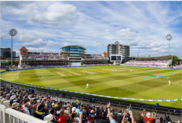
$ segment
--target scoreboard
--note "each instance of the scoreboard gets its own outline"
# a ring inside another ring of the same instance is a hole
[[[118,54],[114,54],[110,55],[110,60],[111,62],[116,61],[122,61],[122,55]]]

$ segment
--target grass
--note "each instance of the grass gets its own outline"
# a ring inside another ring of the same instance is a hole
[[[161,69],[147,68],[128,67],[118,66],[111,66],[97,67],[87,67],[84,70],[84,67],[59,68],[34,69],[10,72],[3,74],[2,78],[6,80],[33,85],[46,87],[66,90],[87,93],[96,94],[108,96],[120,97],[135,98],[143,99],[164,100],[168,100],[173,99],[182,98],[181,81],[182,80],[181,76],[182,74],[180,70]],[[173,102],[158,102],[162,106],[177,108],[181,108],[182,101],[175,101]],[[148,74],[153,75],[170,77],[171,82],[172,86],[169,86],[168,81],[169,79],[160,78],[156,77],[152,77],[146,76]],[[136,102],[148,104],[154,104],[157,102],[131,101]],[[89,83],[89,89],[86,89],[86,84]],[[117,71],[112,72],[112,68],[117,69]],[[130,72],[130,70],[131,69],[134,71]],[[84,72],[87,71],[87,74]],[[19,76],[19,79],[16,77]]]

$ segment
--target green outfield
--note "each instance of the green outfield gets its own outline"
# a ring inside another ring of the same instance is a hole
[[[141,99],[164,100],[177,99],[182,97],[181,89],[182,85],[181,86],[182,78],[182,74],[180,70],[161,69],[147,68],[132,67],[116,66],[107,66],[97,67],[80,67],[60,68],[56,68],[36,69],[17,71],[4,73],[1,77],[6,80],[33,85],[46,87],[66,90],[80,92],[95,94],[110,96],[118,97],[137,98]],[[171,102],[159,102],[160,106],[164,106],[177,108],[181,108],[182,101],[173,101]],[[171,84],[169,87],[168,79],[156,77],[145,76],[148,74],[153,75],[170,77]],[[150,104],[154,104],[157,102],[131,101],[133,102],[137,102]],[[86,84],[89,83],[89,89],[86,89]],[[115,70],[112,72],[113,68]],[[19,77],[17,80],[17,75]],[[129,71],[132,69],[132,72]]]

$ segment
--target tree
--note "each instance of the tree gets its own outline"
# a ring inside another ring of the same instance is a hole
[[[148,57],[151,57],[149,54]]]
[[[178,56],[174,55],[172,60],[172,64],[175,65],[177,64],[179,60]]]

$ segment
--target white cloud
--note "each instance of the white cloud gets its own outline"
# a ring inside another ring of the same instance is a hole
[[[96,36],[101,37],[102,37],[110,34],[110,30],[108,29],[106,29],[104,33],[101,33]]]
[[[120,30],[116,32],[117,38],[117,39],[124,40],[134,40],[135,39],[137,35],[136,32],[131,32],[131,29],[129,28],[125,29],[120,29]]]
[[[60,42],[56,42],[48,40],[49,41],[44,41],[41,39],[37,39],[39,40],[35,40],[30,42],[26,42],[21,44],[22,46],[31,47],[37,48],[44,47],[50,47],[59,46],[62,44]]]
[[[27,21],[32,24],[32,23],[36,23],[52,25],[56,25],[60,24],[62,25],[66,25],[68,26],[73,24],[76,17],[77,10],[75,6],[68,4],[54,3],[49,6],[48,6],[46,10],[42,11],[36,11],[34,15],[30,16],[29,20]]]
[[[47,47],[46,43],[49,43],[52,47],[53,50],[55,46],[50,44],[56,42],[60,43],[56,45],[64,45],[75,44],[84,46],[97,48],[106,50],[108,43],[114,43],[116,40],[123,44],[130,45],[131,47],[131,55],[136,54],[136,50],[140,49],[142,55],[149,54],[167,54],[168,44],[165,37],[169,32],[173,37],[171,51],[179,55],[181,54],[177,50],[182,45],[181,41],[181,37],[182,29],[180,17],[182,16],[180,8],[175,1],[174,5],[167,2],[130,2],[126,1],[124,2],[120,1],[116,2],[104,2],[26,2],[4,2],[3,4],[1,24],[2,26],[1,39],[5,40],[9,38],[7,33],[11,27],[15,27],[18,31],[18,35],[16,37],[19,41],[23,41],[22,43],[18,42],[20,45],[25,44],[33,48],[40,46],[36,43],[38,42],[46,47]],[[91,52],[91,49],[87,50]]]

